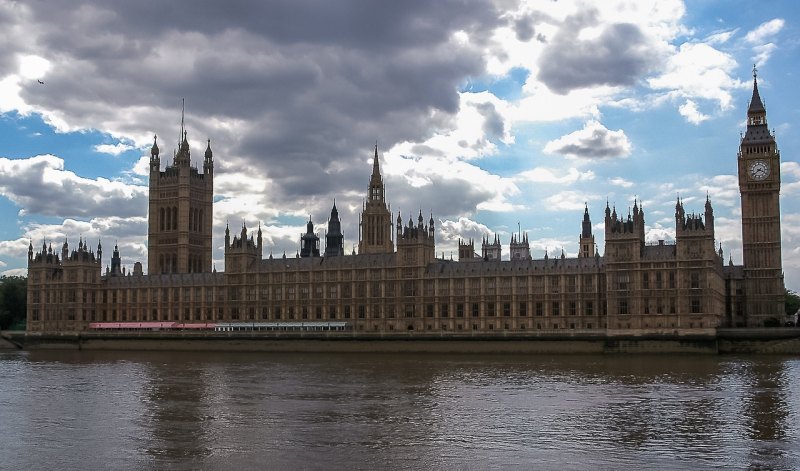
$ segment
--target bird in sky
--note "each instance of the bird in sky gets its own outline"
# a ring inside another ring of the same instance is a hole
[[[41,80],[37,79],[37,81],[38,83],[43,85],[45,82]]]

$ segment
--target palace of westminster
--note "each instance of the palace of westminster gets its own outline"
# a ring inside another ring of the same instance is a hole
[[[501,260],[500,239],[484,239],[478,256],[472,240],[459,242],[458,261],[435,258],[435,220],[394,220],[388,209],[377,148],[360,223],[357,254],[346,255],[337,207],[332,207],[323,250],[310,220],[297,257],[263,257],[262,232],[249,233],[245,227],[233,235],[226,226],[224,240],[225,273],[212,270],[212,221],[214,162],[209,140],[201,170],[191,165],[185,130],[173,160],[162,172],[158,144],[152,145],[149,177],[148,274],[143,274],[141,262],[125,274],[116,246],[108,269],[102,273],[102,245],[93,250],[82,239],[72,251],[65,241],[60,252],[43,244],[40,252],[28,247],[27,330],[35,332],[68,332],[86,330],[91,322],[177,322],[181,323],[343,321],[355,332],[411,332],[503,334],[513,332],[535,336],[562,335],[572,331],[603,333],[607,335],[636,334],[670,335],[713,334],[717,327],[756,327],[783,320],[784,302],[779,201],[780,181],[780,155],[769,127],[754,73],[753,91],[737,158],[742,220],[743,264],[726,263],[715,242],[713,206],[708,198],[701,214],[687,214],[680,199],[675,205],[675,243],[645,243],[645,213],[636,201],[627,217],[605,206],[605,245],[602,256],[595,242],[588,209],[583,213],[578,256],[532,259],[527,237],[512,236],[509,260]]]

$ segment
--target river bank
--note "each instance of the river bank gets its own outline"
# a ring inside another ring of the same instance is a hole
[[[3,332],[1,348],[35,350],[39,349],[94,350],[253,351],[276,352],[367,353],[371,352],[448,353],[583,354],[650,353],[721,354],[800,354],[800,329],[792,328],[771,329],[719,329],[715,335],[615,335],[577,333],[546,336],[504,335],[482,335],[478,336],[451,334],[447,336],[418,333],[292,332],[274,333],[263,332],[237,333],[149,332],[104,333],[90,332],[68,333],[45,333]]]

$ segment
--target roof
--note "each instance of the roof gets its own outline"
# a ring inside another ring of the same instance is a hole
[[[604,264],[604,257],[566,258],[556,258],[529,260],[484,260],[465,262],[459,262],[444,260],[439,260],[427,266],[426,273],[431,275],[438,274],[453,276],[480,276],[488,274],[510,275],[515,274],[523,274],[539,272],[580,270],[588,268],[601,268]]]

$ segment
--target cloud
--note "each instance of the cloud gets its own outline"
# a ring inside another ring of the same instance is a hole
[[[599,159],[626,157],[630,154],[632,146],[623,130],[610,131],[597,121],[592,120],[585,123],[584,128],[547,143],[544,148],[544,152],[552,154],[557,153],[572,158]]]
[[[666,90],[668,98],[679,99],[705,100],[716,103],[718,108],[723,111],[732,108],[732,90],[747,87],[747,83],[734,79],[731,74],[735,71],[737,64],[734,58],[729,54],[716,49],[708,44],[687,42],[681,45],[676,53],[667,60],[660,74],[647,79],[647,83],[653,90]]]
[[[478,247],[480,244],[480,240],[485,236],[494,234],[494,232],[485,225],[471,219],[464,217],[460,217],[455,220],[446,219],[440,222],[438,226],[438,234],[442,242],[446,245],[449,241],[453,246],[460,239],[467,241],[470,239],[475,240]],[[437,239],[437,246],[440,244]]]
[[[738,177],[734,175],[716,175],[716,176],[701,179],[697,184],[697,190],[698,196],[702,196],[709,195],[714,206],[720,205],[729,207],[738,206],[740,203],[740,195],[738,183]]]
[[[539,69],[538,78],[552,90],[563,95],[574,89],[601,85],[612,86],[622,86],[631,85],[657,62],[663,50],[643,33],[639,25],[628,23],[617,23],[602,25],[598,34],[590,39],[582,39],[581,34],[588,28],[599,26],[597,10],[587,9],[581,13],[568,17],[559,31],[547,45],[538,61]]]
[[[757,67],[763,65],[771,56],[773,52],[777,49],[776,45],[772,43],[761,45],[752,47],[754,52],[753,60]]]
[[[709,116],[702,113],[697,109],[696,103],[692,100],[687,99],[684,104],[679,107],[679,113],[687,119],[690,123],[694,124],[698,124],[710,118]]]
[[[102,178],[92,179],[83,178],[64,168],[64,159],[51,155],[40,155],[25,159],[14,159],[0,158],[0,193],[22,208],[25,214],[67,217],[84,216],[143,216],[146,212],[148,187],[127,184]]]
[[[94,146],[95,151],[101,153],[105,153],[117,156],[127,151],[135,149],[135,147],[131,145],[123,143],[119,143],[115,144],[103,144]]]
[[[581,181],[588,181],[593,180],[595,176],[594,172],[590,170],[582,172],[575,168],[569,168],[565,174],[557,175],[558,170],[539,167],[521,172],[517,175],[516,179],[522,181],[526,181],[538,183],[571,184]]]
[[[623,188],[629,188],[633,186],[633,182],[632,182],[621,177],[613,177],[615,178],[611,178],[607,181],[614,186],[619,186]]]
[[[582,211],[585,207],[586,202],[596,200],[599,196],[592,194],[578,191],[568,190],[567,190],[556,193],[544,199],[544,208],[548,211]]]
[[[785,23],[784,19],[776,18],[761,24],[753,30],[749,31],[744,38],[745,41],[751,44],[757,45],[762,43],[772,36],[778,33],[783,27]]]
[[[725,31],[720,31],[712,34],[705,38],[704,42],[708,44],[723,44],[727,42],[737,33],[739,29],[737,27],[736,29]]]

